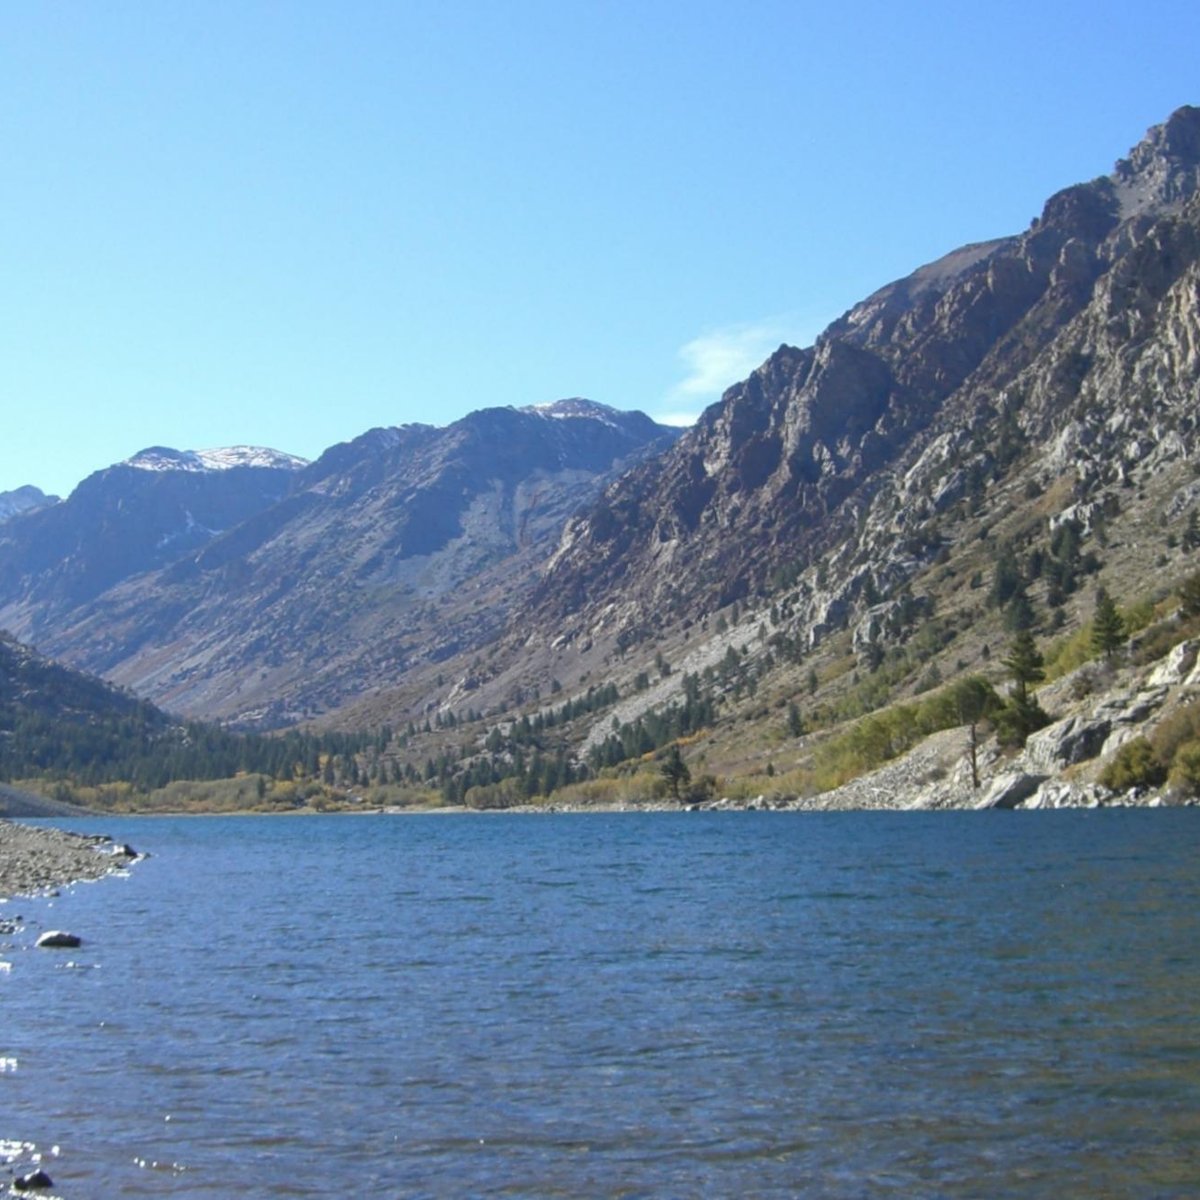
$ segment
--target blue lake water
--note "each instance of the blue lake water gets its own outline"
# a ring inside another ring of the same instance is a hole
[[[971,814],[711,814],[145,819],[82,823],[152,852],[128,877],[75,887],[58,898],[0,905],[0,918],[22,913],[28,925],[0,951],[12,968],[0,976],[0,1138],[36,1145],[61,1196],[712,1197],[1196,1197],[1200,1187],[1200,810]],[[87,939],[78,952],[32,950],[37,931],[67,927]]]

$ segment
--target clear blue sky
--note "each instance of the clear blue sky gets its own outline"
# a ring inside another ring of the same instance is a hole
[[[475,408],[581,396],[658,415],[696,413],[784,340],[802,344],[868,291],[963,243],[1021,231],[1055,189],[1099,174],[1181,103],[1200,103],[1200,3],[834,4],[550,0],[97,2],[9,4],[0,15],[0,104],[6,176],[0,199],[0,491],[28,482],[65,494],[86,474],[154,443],[191,450],[250,442],[310,457],[375,425],[451,421]]]

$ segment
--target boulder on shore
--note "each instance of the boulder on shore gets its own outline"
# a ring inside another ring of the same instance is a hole
[[[1025,758],[1031,765],[1048,774],[1094,757],[1100,753],[1111,730],[1111,721],[1072,715],[1033,734],[1028,738],[1025,749]]]
[[[974,806],[977,810],[992,809],[1014,809],[1036,791],[1048,776],[1029,774],[1018,770],[999,775],[989,784],[981,799]]]

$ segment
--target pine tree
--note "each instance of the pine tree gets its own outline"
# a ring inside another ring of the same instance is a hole
[[[1013,678],[1016,697],[1023,702],[1028,699],[1028,688],[1030,684],[1040,682],[1045,678],[1044,659],[1038,648],[1031,632],[1026,629],[1017,632],[1010,645],[1008,656],[1001,661]]]
[[[1104,587],[1100,586],[1096,593],[1096,603],[1091,632],[1091,647],[1095,654],[1101,655],[1110,663],[1124,642],[1126,633],[1124,623],[1112,599]]]
[[[660,772],[667,783],[673,797],[678,801],[680,794],[680,789],[690,781],[690,771],[683,760],[678,744],[672,746],[667,758],[660,766]]]
[[[1010,646],[1008,656],[1001,660],[1014,681],[1013,695],[996,722],[1002,743],[1014,746],[1022,746],[1028,735],[1046,724],[1049,719],[1036,700],[1029,692],[1029,686],[1045,679],[1044,660],[1030,631],[1022,630],[1016,634]]]

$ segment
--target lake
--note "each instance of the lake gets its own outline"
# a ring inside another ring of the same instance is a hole
[[[0,919],[24,914],[25,929],[0,941],[11,969],[0,975],[0,1138],[38,1148],[64,1200],[104,1196],[671,1197],[1196,1197],[1200,1184],[1200,809],[1037,813],[631,814],[108,819],[74,823],[151,852],[128,876],[75,887],[58,898],[0,904]],[[37,931],[65,927],[86,938],[81,951],[33,950]]]

